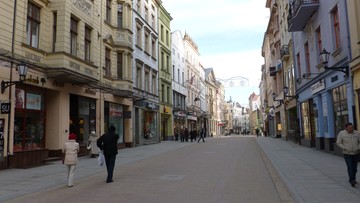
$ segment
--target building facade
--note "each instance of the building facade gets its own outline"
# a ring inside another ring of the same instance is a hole
[[[133,146],[131,113],[132,107],[132,59],[133,44],[131,40],[132,36],[132,5],[130,0],[126,0],[115,4],[110,1],[93,1],[61,0],[57,1],[36,0],[32,1],[22,1],[2,2],[0,8],[0,26],[10,31],[1,35],[0,66],[0,78],[10,85],[3,89],[0,96],[1,104],[7,106],[9,110],[0,112],[0,123],[3,129],[4,145],[0,162],[1,168],[15,167],[20,168],[36,165],[44,162],[48,157],[60,157],[63,144],[67,139],[69,133],[75,133],[81,148],[80,154],[86,154],[89,132],[94,131],[99,135],[105,132],[110,125],[114,125],[120,137],[118,147]],[[19,83],[19,78],[17,70],[21,65],[26,65],[28,69],[24,81]]]
[[[301,139],[301,144],[307,146],[332,152],[340,152],[340,150],[336,150],[335,142],[339,131],[343,129],[346,122],[354,122],[355,118],[353,109],[354,103],[353,96],[353,88],[349,74],[348,69],[333,68],[336,67],[348,67],[350,59],[350,45],[348,28],[346,1],[328,0],[314,0],[305,2],[297,0],[290,0],[289,18],[288,25],[289,32],[292,32],[293,44],[293,51],[294,70],[297,81],[297,86],[299,122]],[[329,53],[325,61],[321,59],[321,53]]]
[[[185,73],[184,44],[183,37],[180,31],[176,30],[171,33],[172,59],[172,69],[173,77],[172,81],[173,99],[173,129],[176,141],[179,137],[181,132],[186,126],[187,119],[186,106],[185,104],[186,100],[187,90],[185,86]]]
[[[360,40],[360,17],[358,16],[358,12],[360,8],[360,2],[355,0],[348,0],[347,5],[349,25],[350,38],[351,54],[350,68],[351,72],[353,85],[354,93],[353,92],[354,98],[355,112],[354,125],[358,131],[360,128],[360,91],[360,46],[358,43]]]
[[[159,63],[159,85],[160,117],[160,140],[172,140],[174,135],[173,128],[173,101],[172,80],[173,68],[172,70],[171,49],[171,38],[170,23],[172,18],[165,8],[161,5],[159,8],[159,23],[158,21],[159,28],[158,32],[159,36]]]
[[[133,103],[134,105],[132,118],[134,123],[133,130],[134,141],[135,145],[139,145],[160,142],[160,112],[158,84],[159,78],[159,63],[158,59],[159,55],[158,51],[159,47],[158,29],[159,25],[158,17],[159,9],[161,2],[157,0],[146,1],[144,0],[134,0],[133,3],[133,29],[134,33],[133,42],[134,46],[133,59],[133,79],[133,84],[134,98]]]

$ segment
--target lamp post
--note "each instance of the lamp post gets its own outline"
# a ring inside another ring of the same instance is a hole
[[[273,101],[279,101],[281,105],[283,103],[283,99],[276,99],[277,95],[274,91],[272,94]]]
[[[349,66],[329,67],[328,68],[328,63],[330,55],[330,53],[326,51],[325,47],[322,52],[320,54],[321,59],[324,65],[324,69],[327,70],[331,70],[343,72],[346,76],[347,77],[349,77]]]
[[[297,95],[288,95],[289,91],[289,88],[286,86],[283,87],[284,99],[287,97],[292,98],[297,98]]]
[[[1,86],[1,93],[3,94],[5,92],[6,88],[10,86],[18,83],[22,83],[25,80],[28,68],[28,67],[25,63],[21,62],[23,63],[20,63],[17,67],[19,75],[19,81],[3,81],[2,79]]]

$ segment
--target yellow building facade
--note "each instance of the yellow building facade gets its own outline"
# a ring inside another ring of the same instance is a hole
[[[359,131],[360,127],[360,91],[360,43],[359,45],[360,39],[360,15],[359,17],[360,2],[356,0],[351,0],[347,1],[348,10],[348,14],[350,38],[350,43],[352,59],[350,62],[350,68],[351,74],[353,77],[352,82],[353,80],[354,97],[355,109],[355,114],[357,122],[357,128]]]
[[[59,157],[64,143],[68,137],[69,133],[75,133],[81,146],[81,155],[87,154],[86,148],[90,132],[95,131],[98,136],[105,133],[110,125],[114,125],[120,137],[118,144],[119,148],[133,146],[131,113],[133,92],[132,85],[132,7],[131,0],[114,1],[70,0],[51,1],[47,0],[36,0],[30,1],[23,0],[19,1],[2,1],[0,8],[0,26],[2,30],[0,36],[0,80],[2,80],[2,92],[0,96],[1,105],[5,110],[0,113],[0,129],[3,139],[3,144],[1,148],[0,168],[21,168],[39,164],[52,157]],[[24,80],[20,82],[18,70],[21,64],[29,68]]]

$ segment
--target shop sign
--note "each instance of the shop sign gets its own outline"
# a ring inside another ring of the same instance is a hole
[[[189,115],[187,116],[188,120],[190,120],[197,121],[197,117]]]
[[[146,103],[146,108],[154,110],[158,110],[159,108],[159,106],[154,103],[148,103],[150,102]]]
[[[29,109],[37,110],[41,110],[41,104],[42,98],[41,100],[41,95],[38,94],[26,93],[26,108]]]
[[[111,117],[116,117],[121,118],[122,116],[122,106],[113,104],[110,103],[109,108],[110,113],[109,111],[109,113]]]
[[[318,82],[311,86],[312,95],[313,94],[314,94],[320,91],[325,89],[325,83],[321,81]]]
[[[179,112],[174,112],[174,115],[177,116],[182,117],[186,117],[186,113],[185,113],[182,111],[177,111]]]
[[[1,114],[9,114],[10,113],[11,103],[9,102],[1,102]]]

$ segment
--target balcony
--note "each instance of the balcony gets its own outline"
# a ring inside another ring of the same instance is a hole
[[[318,0],[290,0],[289,4],[290,4],[289,14],[288,19],[289,32],[303,31],[304,28],[308,20],[314,13],[318,8],[320,4]]]
[[[287,45],[283,45],[280,50],[280,55],[282,60],[285,60],[289,58],[289,49]]]

